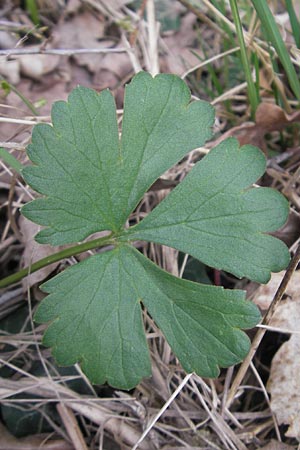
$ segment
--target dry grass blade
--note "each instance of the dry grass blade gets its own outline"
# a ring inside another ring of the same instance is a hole
[[[149,60],[150,64],[149,71],[153,76],[159,73],[158,46],[158,24],[155,17],[155,5],[154,0],[148,0],[146,4],[146,8],[148,23],[148,33],[149,39],[148,43],[149,51]]]
[[[88,450],[81,431],[78,425],[77,421],[73,412],[71,408],[66,406],[63,404],[58,404],[57,409],[64,425],[72,442],[74,446],[75,450]]]
[[[188,374],[180,384],[178,387],[170,397],[165,403],[163,407],[161,409],[150,422],[141,436],[135,444],[132,450],[135,450],[140,447],[141,444],[149,433],[153,427],[166,410],[176,397],[181,391],[187,383],[192,376],[192,374]]]

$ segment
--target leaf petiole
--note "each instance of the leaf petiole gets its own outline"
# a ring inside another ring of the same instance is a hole
[[[3,288],[19,281],[30,274],[35,272],[53,263],[89,250],[99,247],[103,247],[108,245],[112,245],[116,244],[112,233],[107,236],[96,239],[86,242],[67,248],[41,259],[19,271],[0,280],[0,288]]]

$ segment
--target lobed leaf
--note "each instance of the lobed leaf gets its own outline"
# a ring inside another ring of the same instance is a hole
[[[166,244],[192,255],[206,264],[263,282],[267,281],[271,271],[279,271],[287,265],[290,256],[284,244],[266,233],[275,230],[285,222],[288,210],[286,199],[270,188],[249,188],[265,171],[265,158],[259,150],[251,146],[240,147],[235,139],[225,140],[198,163],[180,185],[145,218],[136,226],[124,229],[130,214],[155,180],[189,151],[203,144],[210,135],[214,112],[208,103],[199,101],[190,103],[190,93],[184,82],[174,75],[159,75],[154,78],[145,73],[139,73],[126,88],[121,140],[119,136],[114,99],[108,90],[98,94],[90,89],[79,87],[70,94],[67,102],[55,102],[52,112],[53,126],[38,124],[34,129],[28,154],[33,164],[23,170],[25,180],[43,196],[23,206],[22,212],[26,217],[45,227],[37,236],[37,241],[55,245],[81,241],[94,232],[111,230],[110,241],[115,243],[115,249],[92,256],[48,281],[41,287],[49,294],[39,307],[34,320],[50,323],[43,339],[45,344],[51,347],[59,364],[68,365],[78,361],[93,383],[107,382],[116,387],[130,390],[142,377],[150,375],[151,369],[140,304],[144,305],[160,328],[185,369],[207,377],[216,377],[220,367],[226,367],[242,360],[249,350],[249,339],[241,329],[254,327],[259,320],[258,308],[244,299],[244,293],[178,279],[160,269],[128,243],[138,239]]]
[[[162,74],[153,78],[148,73],[140,72],[126,88],[122,134],[122,138],[119,143],[115,104],[111,93],[107,90],[97,94],[94,90],[82,87],[74,89],[66,102],[55,102],[52,111],[53,126],[42,124],[36,126],[33,131],[31,144],[27,150],[28,156],[35,165],[27,167],[23,170],[24,179],[38,192],[45,196],[25,205],[22,210],[23,214],[32,221],[47,227],[37,235],[38,242],[56,245],[81,241],[92,233],[103,230],[118,231],[123,227],[128,217],[147,190],[157,178],[171,166],[177,162],[189,151],[203,144],[211,135],[211,128],[214,118],[213,109],[208,103],[200,101],[190,103],[190,91],[181,79],[173,75]]]
[[[42,289],[50,294],[39,307],[35,317],[38,322],[51,322],[44,336],[44,344],[53,348],[53,353],[59,364],[68,365],[80,361],[83,369],[93,383],[103,383],[107,381],[118,388],[129,389],[135,386],[142,377],[151,375],[151,367],[142,323],[140,303],[144,303],[153,318],[165,335],[169,343],[185,369],[207,377],[214,377],[218,375],[218,366],[226,367],[241,361],[249,351],[249,338],[237,328],[251,328],[257,323],[260,317],[257,307],[244,299],[244,292],[237,290],[225,290],[219,287],[203,285],[180,279],[165,272],[152,263],[133,247],[126,244],[111,251],[93,256],[70,268],[43,285]]]
[[[285,223],[288,213],[288,202],[281,194],[270,188],[248,188],[264,173],[266,161],[263,153],[255,147],[248,145],[241,147],[236,139],[229,138],[210,151],[208,155],[195,165],[191,172],[153,211],[136,226],[129,229],[121,239],[152,241],[172,247],[189,254],[210,266],[228,271],[239,277],[245,276],[253,280],[264,283],[269,280],[271,271],[277,272],[286,267],[289,261],[289,251],[283,242],[264,233],[274,231]]]

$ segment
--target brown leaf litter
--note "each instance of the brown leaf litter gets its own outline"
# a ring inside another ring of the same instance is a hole
[[[298,110],[289,115],[280,107],[272,103],[263,102],[258,105],[255,117],[255,123],[244,123],[232,128],[222,135],[218,142],[222,141],[228,137],[234,137],[238,139],[241,145],[250,144],[254,145],[266,151],[265,135],[275,131],[280,131],[289,125],[300,122],[300,111]]]
[[[300,320],[300,272],[299,270],[294,273],[290,282],[287,287],[285,294],[288,297],[279,304],[270,323],[271,329],[291,334],[289,340],[283,343],[273,358],[267,388],[271,395],[271,399],[270,406],[277,419],[279,424],[288,424],[289,426],[286,436],[300,439],[300,330],[299,326]],[[254,299],[255,303],[263,309],[267,309],[282,279],[284,272],[273,274],[269,283],[259,288],[258,293]]]
[[[118,48],[123,47],[121,40],[118,36],[113,36],[109,39],[106,35],[106,23],[100,15],[96,15],[87,10],[57,25],[54,30],[53,35],[53,39],[57,44],[58,48],[78,49],[83,48],[101,49],[106,48]],[[97,89],[103,89],[109,87],[115,87],[125,77],[132,72],[132,67],[128,55],[124,52],[117,55],[109,52],[104,54],[98,54],[94,55],[88,54],[79,54],[74,53],[73,58],[77,65],[86,67],[93,76],[93,82]]]

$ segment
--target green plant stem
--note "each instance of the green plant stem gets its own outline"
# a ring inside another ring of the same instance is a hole
[[[245,74],[248,90],[248,94],[251,107],[251,112],[253,118],[254,116],[259,102],[255,85],[252,78],[250,66],[246,48],[242,26],[240,19],[238,8],[236,0],[230,0],[230,4],[233,18],[235,24],[237,35],[239,42],[241,56],[241,60]]]
[[[63,250],[41,259],[19,271],[16,273],[4,278],[0,282],[0,288],[4,288],[21,280],[32,273],[37,271],[53,263],[89,250],[99,247],[103,247],[107,245],[115,244],[115,241],[111,233],[110,235],[80,244],[73,246]]]
[[[251,0],[253,5],[256,10],[258,16],[266,32],[270,41],[275,49],[281,62],[281,63],[285,70],[291,87],[297,99],[300,100],[300,85],[298,77],[294,67],[291,61],[290,56],[285,45],[272,13],[266,1],[267,0]]]

